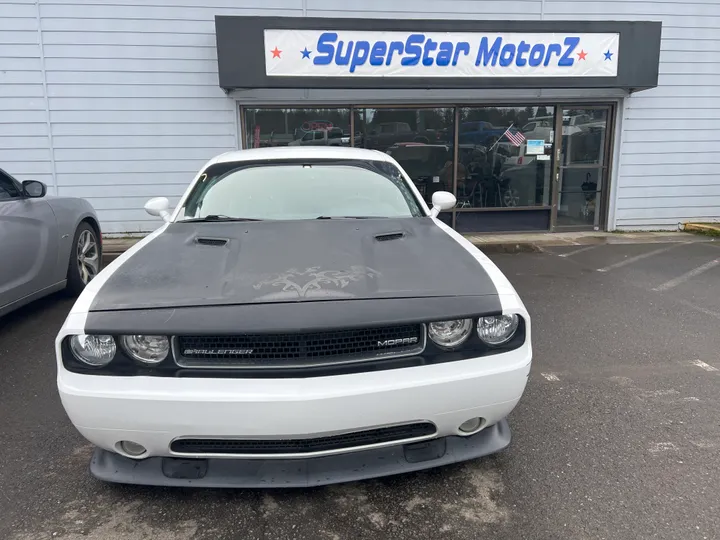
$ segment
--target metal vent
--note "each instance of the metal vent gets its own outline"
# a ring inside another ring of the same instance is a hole
[[[181,367],[192,368],[286,368],[331,365],[386,358],[393,358],[418,354],[425,349],[425,330],[423,325],[415,324],[306,333],[280,334],[208,335],[188,335],[178,336],[173,340],[175,360]]]
[[[402,232],[395,232],[393,233],[388,233],[376,235],[375,238],[378,242],[394,240],[403,238],[406,234]]]
[[[199,237],[196,239],[196,243],[201,245],[216,246],[220,247],[224,246],[228,243],[228,239],[216,238]]]
[[[170,447],[171,451],[180,454],[222,454],[231,455],[235,454],[256,455],[308,454],[350,449],[387,443],[399,442],[431,437],[436,434],[436,426],[429,422],[418,422],[418,423],[380,428],[331,436],[306,439],[219,439],[189,438],[177,439],[172,442]]]

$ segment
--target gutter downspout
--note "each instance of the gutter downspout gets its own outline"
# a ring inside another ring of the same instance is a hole
[[[41,20],[39,0],[35,0],[36,13],[36,17],[38,40],[43,91],[46,119],[47,134],[48,140],[50,161],[54,195],[58,196],[59,192],[57,177],[52,130],[50,115],[49,99],[45,61],[44,47],[41,24]]]

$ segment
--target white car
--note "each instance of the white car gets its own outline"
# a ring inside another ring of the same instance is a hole
[[[78,431],[96,447],[90,470],[97,478],[120,483],[217,487],[309,486],[409,472],[499,452],[511,442],[506,418],[522,396],[532,362],[530,315],[508,280],[484,254],[436,218],[456,203],[451,193],[435,192],[430,210],[407,175],[389,155],[366,149],[285,147],[230,152],[212,159],[199,173],[172,212],[166,199],[149,200],[146,209],[166,222],[98,274],[78,299],[57,336],[58,389],[66,412]]]

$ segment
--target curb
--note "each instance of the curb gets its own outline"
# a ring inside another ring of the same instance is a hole
[[[504,253],[508,254],[517,253],[542,252],[541,248],[538,244],[525,242],[519,243],[515,242],[499,243],[490,243],[474,242],[473,245],[481,250],[485,253]]]
[[[682,225],[684,231],[708,234],[707,233],[720,235],[720,224],[716,225],[712,224],[692,223],[686,223]]]

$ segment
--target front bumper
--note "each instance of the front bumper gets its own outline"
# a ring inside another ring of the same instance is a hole
[[[138,461],[98,448],[93,455],[90,468],[94,476],[105,481],[131,484],[188,487],[221,488],[270,488],[311,487],[411,472],[472,459],[500,451],[510,443],[510,430],[506,420],[501,421],[469,437],[451,436],[418,443],[358,451],[349,453],[301,460],[294,459],[270,460],[226,459],[191,459],[154,457]]]
[[[121,482],[150,483],[168,478],[162,472],[162,458],[210,459],[209,478],[198,485],[218,485],[215,470],[237,470],[238,485],[275,485],[288,458],[297,468],[306,467],[306,472],[287,477],[290,485],[320,484],[325,476],[312,473],[317,467],[335,467],[360,463],[363,477],[388,474],[383,468],[370,475],[368,461],[387,460],[400,464],[405,441],[308,454],[244,455],[177,454],[170,449],[171,441],[181,438],[305,439],[415,422],[431,422],[438,428],[432,438],[446,440],[448,452],[423,464],[397,466],[394,471],[414,470],[479,456],[501,449],[509,443],[509,431],[502,421],[513,409],[524,391],[531,362],[531,349],[527,343],[519,349],[496,355],[440,364],[355,374],[299,379],[230,379],[96,376],[71,373],[60,366],[58,385],[62,402],[72,422],[85,438],[105,451],[96,454],[92,470],[98,477]],[[134,441],[148,449],[142,461],[120,456],[119,441]],[[470,438],[457,429],[465,420],[483,417],[485,429]],[[125,471],[129,465],[138,472],[129,477],[123,473],[109,474],[111,470]],[[147,471],[151,480],[144,482],[136,480],[141,471]],[[390,452],[386,454],[361,454],[369,450]],[[248,475],[253,469],[269,473]],[[332,474],[342,480],[350,478]]]

